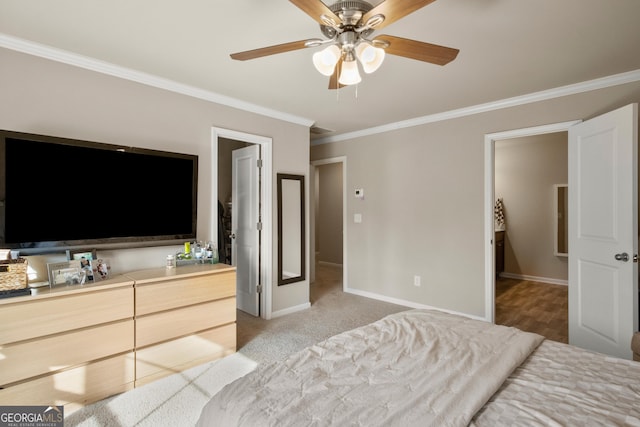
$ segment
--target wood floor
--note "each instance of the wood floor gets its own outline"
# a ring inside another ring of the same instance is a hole
[[[516,279],[500,278],[496,280],[495,323],[509,326],[513,326],[525,331],[537,333],[551,340],[568,343],[568,287],[564,286]]]

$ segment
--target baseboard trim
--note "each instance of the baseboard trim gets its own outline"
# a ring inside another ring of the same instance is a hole
[[[542,277],[526,275],[503,272],[499,274],[500,277],[519,280],[525,280],[546,283],[551,284],[568,286],[568,281],[566,280],[551,278]]]
[[[377,300],[416,309],[430,309],[463,316],[477,320],[487,320],[486,318],[465,313],[449,310],[405,300],[390,297],[378,294],[351,288],[345,288],[344,292]]]
[[[325,261],[318,261],[318,264],[325,265],[325,266],[338,267],[343,267],[343,264],[337,263],[333,263]]]
[[[304,303],[306,304],[302,304],[285,309],[277,311],[271,313],[271,319],[294,313],[300,311],[302,311],[311,307],[311,303]]]

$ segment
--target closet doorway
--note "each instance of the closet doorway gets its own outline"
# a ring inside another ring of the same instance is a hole
[[[341,274],[343,290],[347,288],[346,259],[346,244],[347,240],[346,227],[346,157],[338,157],[324,160],[312,161],[311,166],[313,205],[311,212],[311,282],[315,281],[316,271],[316,266],[322,265],[324,271],[331,270],[336,274]]]
[[[218,128],[212,128],[211,194],[213,203],[223,206],[222,214],[225,218],[221,222],[218,214],[212,220],[221,225],[212,225],[212,240],[218,242],[218,247],[226,247],[227,261],[236,267],[236,288],[238,309],[257,317],[271,319],[272,300],[271,296],[272,284],[272,228],[272,142],[270,138]],[[250,180],[257,196],[257,201],[246,206],[252,211],[250,217],[246,209],[238,209],[239,200],[235,201],[231,195],[233,187],[234,154],[251,149],[256,147],[260,161],[250,162],[235,162],[246,170],[250,168],[254,171],[243,175],[244,182]],[[257,233],[257,250],[247,250],[245,254],[254,254],[248,257],[241,253],[233,254],[235,243],[246,241],[238,238],[238,226],[250,222],[253,230],[242,230],[243,235],[252,232]],[[240,210],[247,217],[258,219],[256,221],[239,221],[238,214]],[[216,231],[222,227],[220,242]],[[229,216],[232,221],[228,227]]]
[[[554,213],[555,205],[555,191],[558,185],[566,185],[568,177],[568,132],[554,132],[495,141],[494,162],[495,175],[494,190],[496,201],[500,200],[504,209],[504,224],[497,224],[495,236],[496,248],[495,323],[534,332],[559,342],[568,343],[568,257],[556,254],[554,243],[557,219]]]
[[[513,279],[545,282],[563,286],[568,283],[567,259],[554,255],[553,234],[553,196],[554,184],[565,184],[568,170],[567,151],[567,130],[580,121],[566,122],[485,135],[485,213],[485,235],[488,246],[485,251],[485,294],[486,320],[495,322],[496,278],[500,272],[501,277],[509,276]],[[496,271],[495,232],[494,210],[497,198],[502,198],[505,213],[504,272]],[[544,212],[533,209],[535,215],[527,211],[527,204],[536,200],[546,199]],[[560,162],[547,158],[550,154],[536,145],[547,145],[546,149],[562,151]],[[526,159],[528,155],[534,155],[540,160]],[[550,164],[555,164],[553,174],[549,173]],[[522,164],[517,162],[525,162],[526,171],[521,171]],[[515,160],[509,164],[509,157]]]

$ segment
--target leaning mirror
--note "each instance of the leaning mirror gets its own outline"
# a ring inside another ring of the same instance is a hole
[[[555,256],[568,256],[568,186],[565,184],[557,184],[554,185],[555,227]]]
[[[284,285],[305,280],[305,188],[303,175],[277,174],[278,229],[278,285]]]

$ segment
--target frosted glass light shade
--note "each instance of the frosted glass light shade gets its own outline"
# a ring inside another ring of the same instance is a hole
[[[341,51],[336,45],[332,45],[324,49],[315,53],[312,57],[313,63],[316,69],[322,74],[326,76],[330,76],[333,74],[335,66],[341,55]]]
[[[385,53],[384,49],[378,48],[375,47],[366,43],[360,43],[356,48],[356,54],[362,65],[363,69],[366,73],[371,73],[375,71],[379,68],[383,61],[385,57]]]
[[[359,73],[357,65],[357,61],[355,59],[351,61],[343,61],[342,65],[342,69],[338,81],[339,83],[345,85],[350,85],[357,84],[361,82],[361,77]]]

